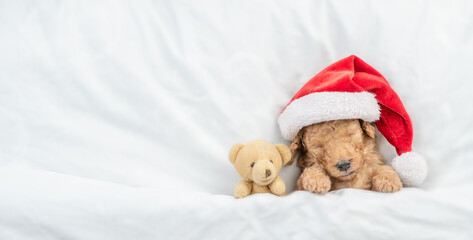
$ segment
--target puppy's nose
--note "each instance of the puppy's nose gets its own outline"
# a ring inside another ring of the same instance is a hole
[[[338,162],[336,166],[338,170],[342,172],[343,171],[345,171],[349,169],[350,167],[350,162],[347,160],[342,160]]]
[[[271,175],[271,171],[267,169],[266,168],[265,173],[266,177],[269,177]]]

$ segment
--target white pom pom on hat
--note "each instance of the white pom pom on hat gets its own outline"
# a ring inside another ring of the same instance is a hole
[[[356,56],[352,55],[329,66],[316,75],[301,88],[282,111],[278,119],[278,123],[284,138],[291,141],[303,127],[320,122],[345,119],[361,119],[368,122],[374,122],[381,133],[396,149],[398,156],[392,161],[391,165],[398,174],[404,186],[419,186],[426,178],[428,169],[425,159],[419,154],[412,152],[412,143],[413,135],[412,122],[399,97],[383,76],[372,67]]]
[[[414,152],[409,152],[401,154],[393,159],[391,165],[395,170],[398,174],[402,180],[404,186],[419,186],[423,182],[427,175],[427,165],[425,160],[423,156],[418,154]]]

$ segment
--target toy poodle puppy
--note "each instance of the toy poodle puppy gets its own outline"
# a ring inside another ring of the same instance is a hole
[[[297,182],[297,189],[318,193],[325,193],[329,191],[345,188],[353,188],[377,191],[380,192],[393,192],[398,191],[402,188],[402,184],[398,175],[390,166],[384,164],[382,157],[375,148],[375,129],[370,123],[356,119],[350,120],[336,120],[319,123],[307,126],[300,130],[290,146],[292,153],[292,163],[299,150],[301,153],[298,162],[298,166],[302,168],[302,173]]]

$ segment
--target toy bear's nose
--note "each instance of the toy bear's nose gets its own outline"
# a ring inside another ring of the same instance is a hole
[[[266,177],[269,177],[271,175],[271,171],[267,169],[266,168],[265,173]]]
[[[347,160],[342,160],[338,162],[336,166],[339,171],[344,172],[342,171],[347,171],[350,167],[350,162]]]

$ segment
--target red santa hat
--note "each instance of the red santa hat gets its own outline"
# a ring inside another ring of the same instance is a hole
[[[348,119],[361,119],[368,122],[375,122],[377,128],[396,149],[398,156],[392,161],[391,165],[398,174],[405,186],[419,186],[427,176],[427,167],[424,157],[412,151],[413,130],[411,121],[400,99],[384,77],[372,67],[356,56],[352,55],[337,62],[327,67],[306,83],[296,94],[281,112],[278,121],[283,137],[291,142],[302,127],[316,123],[333,120]]]

